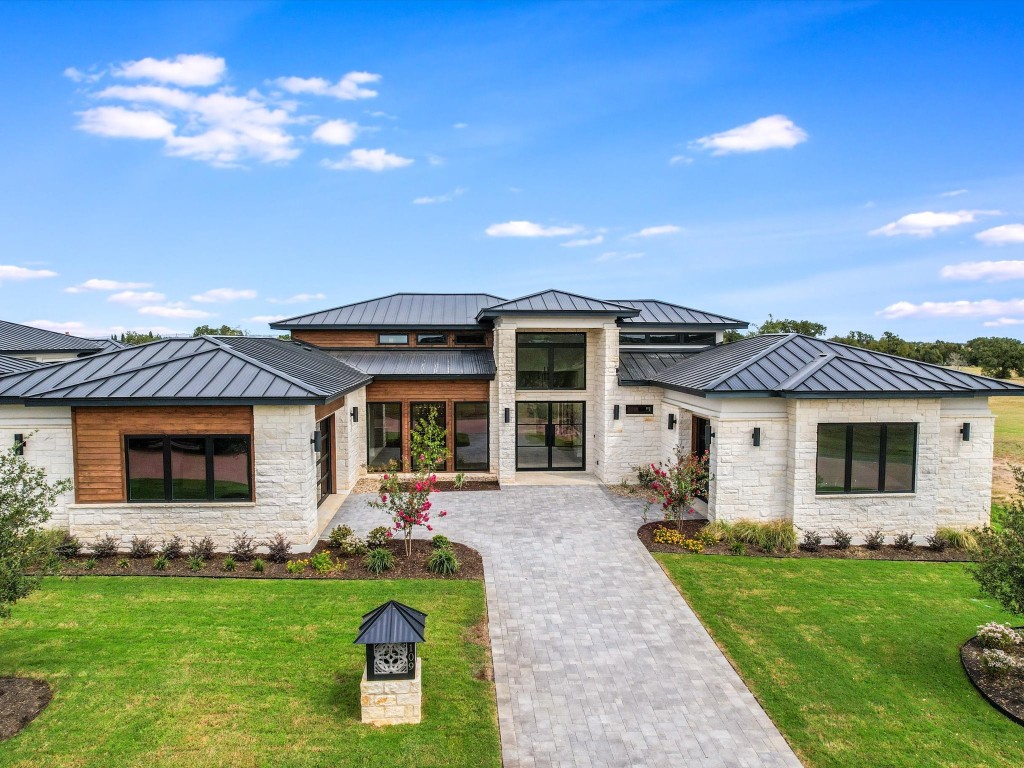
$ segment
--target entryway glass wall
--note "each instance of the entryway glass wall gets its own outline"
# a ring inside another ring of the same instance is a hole
[[[516,470],[585,470],[585,402],[540,401],[535,402],[517,402],[516,407]]]

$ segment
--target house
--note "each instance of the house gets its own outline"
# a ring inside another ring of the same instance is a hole
[[[120,343],[109,340],[87,339],[11,322],[0,320],[0,355],[44,362],[60,361],[93,354]]]
[[[271,327],[290,332],[292,341],[261,337],[209,337],[169,339],[21,370],[0,369],[0,445],[26,435],[25,455],[57,477],[73,477],[76,486],[56,511],[53,522],[86,539],[109,533],[128,541],[132,535],[213,537],[222,547],[241,530],[261,538],[284,531],[298,552],[310,549],[358,477],[393,464],[415,468],[409,440],[413,424],[435,412],[446,428],[450,457],[442,471],[493,474],[503,485],[516,484],[533,472],[583,472],[609,485],[634,476],[637,466],[669,459],[678,446],[710,456],[709,518],[789,519],[801,529],[932,533],[940,525],[971,526],[988,520],[994,426],[988,396],[1024,394],[1013,384],[795,334],[762,335],[723,345],[724,331],[748,327],[742,321],[658,300],[598,299],[551,290],[510,300],[489,294],[396,294],[281,320]]]

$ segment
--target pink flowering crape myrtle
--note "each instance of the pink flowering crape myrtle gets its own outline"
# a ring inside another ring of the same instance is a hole
[[[385,511],[393,521],[388,535],[404,534],[406,557],[412,554],[412,540],[413,532],[417,526],[425,527],[427,531],[432,531],[431,518],[432,503],[428,496],[437,490],[437,476],[428,469],[423,469],[415,477],[402,479],[397,472],[384,473],[378,491],[378,498],[370,502],[370,506]],[[436,516],[443,517],[447,515],[447,511],[440,511]]]

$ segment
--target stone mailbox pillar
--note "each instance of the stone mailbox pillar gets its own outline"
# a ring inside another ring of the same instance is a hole
[[[421,662],[417,656],[416,644],[424,641],[426,614],[392,600],[363,616],[358,635],[354,643],[366,645],[366,664],[361,684],[361,704],[362,722],[380,726],[385,725],[417,723],[421,722]]]

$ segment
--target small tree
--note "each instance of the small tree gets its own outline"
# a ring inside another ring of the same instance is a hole
[[[396,471],[385,473],[382,477],[378,490],[378,499],[369,502],[369,506],[385,511],[392,519],[392,526],[388,537],[400,532],[404,535],[406,556],[412,556],[412,536],[416,527],[423,526],[428,531],[432,531],[430,512],[432,505],[429,497],[437,488],[436,476],[423,460],[417,474],[412,479],[402,479]],[[438,516],[445,517],[448,512],[440,511]]]
[[[661,505],[664,512],[664,519],[677,521],[679,531],[682,532],[683,522],[687,517],[694,514],[692,504],[694,497],[706,495],[710,479],[707,452],[698,455],[677,446],[675,452],[675,460],[666,468],[662,463],[650,465],[656,476],[650,487],[661,497]]]
[[[71,488],[71,480],[49,482],[43,469],[32,466],[12,448],[0,453],[0,618],[9,617],[14,602],[25,597],[38,587],[40,578],[38,571],[54,560],[56,539],[40,528],[48,520],[58,496]]]
[[[1001,530],[997,531],[987,525],[978,535],[978,557],[971,569],[972,574],[979,584],[983,593],[997,600],[1006,611],[1024,615],[1024,467],[1011,466],[1017,489],[1006,507]]]
[[[410,450],[414,466],[433,472],[438,465],[444,465],[450,456],[447,447],[447,432],[445,428],[438,420],[438,411],[436,407],[430,407],[427,417],[419,419],[413,426],[410,436]]]

